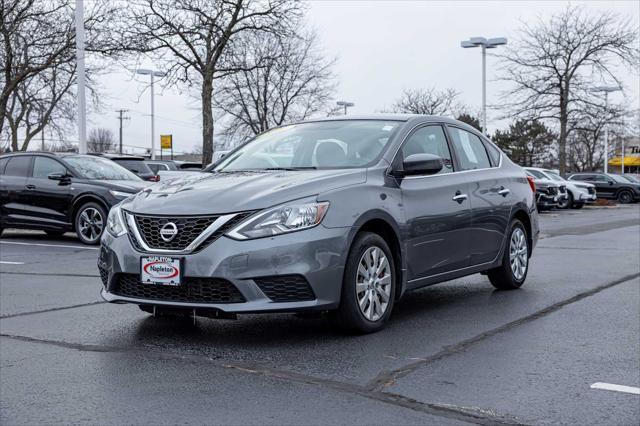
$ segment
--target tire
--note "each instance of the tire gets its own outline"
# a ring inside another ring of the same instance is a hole
[[[579,209],[583,208],[585,204],[583,203],[574,203],[571,208],[574,209]]]
[[[572,208],[572,207],[574,203],[574,199],[572,193],[568,191],[566,200],[559,202],[557,207],[560,209],[567,209]]]
[[[617,201],[623,204],[628,204],[633,202],[633,195],[630,191],[626,190],[621,190],[617,195]]]
[[[65,232],[63,231],[56,231],[48,230],[44,232],[48,235],[46,236],[48,236],[52,238],[59,238],[65,234]]]
[[[385,326],[393,310],[397,283],[397,277],[392,255],[388,245],[383,238],[376,234],[368,232],[364,232],[357,235],[351,247],[347,260],[342,285],[340,306],[337,311],[337,316],[341,327],[348,331],[361,334],[379,331]]]
[[[525,281],[528,272],[530,248],[529,241],[526,230],[522,223],[518,219],[513,219],[510,226],[508,236],[503,255],[502,265],[498,267],[488,271],[487,275],[491,283],[496,289],[505,290],[517,289],[521,287]],[[511,252],[517,253],[514,256],[514,262],[518,262],[516,266],[517,274],[511,264]],[[522,261],[524,264],[524,271],[521,270]],[[521,250],[526,249],[526,251]]]
[[[82,243],[89,245],[95,245],[99,244],[101,235],[105,228],[107,217],[107,211],[99,204],[92,201],[81,206],[76,213],[74,224],[75,224],[75,229],[79,239]]]

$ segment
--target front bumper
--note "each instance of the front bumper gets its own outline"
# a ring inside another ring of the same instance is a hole
[[[140,274],[140,257],[155,255],[136,251],[131,244],[127,234],[116,238],[105,232],[103,238],[98,262],[104,285],[100,295],[108,302],[141,304],[194,309],[218,310],[229,313],[272,312],[333,309],[339,305],[345,259],[347,255],[350,228],[328,228],[320,225],[315,228],[274,237],[253,240],[239,241],[223,236],[197,253],[174,256],[183,258],[183,276],[197,278],[215,278],[227,280],[241,293],[245,301],[240,303],[200,303],[132,297],[118,294],[119,274]],[[285,276],[296,275],[304,277],[314,293],[314,300],[290,301],[283,302],[270,299],[256,282],[256,278]]]
[[[536,199],[536,203],[539,208],[542,207],[544,208],[557,207],[558,203],[561,199],[561,195],[550,195],[542,193],[537,193]]]

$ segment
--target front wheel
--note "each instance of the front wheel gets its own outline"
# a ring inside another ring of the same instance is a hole
[[[563,209],[567,209],[572,207],[574,203],[574,199],[572,194],[570,192],[567,193],[567,198],[563,199],[563,200],[558,202],[558,208]]]
[[[81,242],[88,245],[95,245],[99,243],[101,235],[105,228],[107,216],[107,213],[102,206],[94,202],[90,202],[81,206],[76,213],[75,224],[75,230]]]
[[[365,232],[357,235],[348,256],[343,279],[340,305],[337,312],[340,323],[344,328],[357,333],[369,333],[381,330],[385,325],[392,311],[394,303],[397,279],[392,254],[385,240],[377,234]]]
[[[526,230],[522,223],[518,219],[513,219],[510,226],[509,237],[504,251],[502,265],[487,272],[487,274],[491,283],[495,288],[503,290],[514,289],[520,288],[525,281],[528,271],[529,254],[530,250]]]

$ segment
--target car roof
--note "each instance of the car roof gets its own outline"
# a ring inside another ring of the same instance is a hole
[[[127,155],[116,154],[106,153],[92,153],[88,155],[93,155],[100,156],[113,160],[137,160],[141,161],[146,160],[146,158],[141,156]]]

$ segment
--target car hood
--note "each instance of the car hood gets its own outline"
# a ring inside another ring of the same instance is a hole
[[[363,183],[366,179],[366,169],[349,169],[345,170],[266,171],[251,171],[190,174],[160,182],[141,192],[123,206],[127,210],[138,213],[165,215],[191,215],[227,213],[261,209],[294,200],[310,196],[341,187]]]
[[[154,183],[145,181],[123,180],[90,180],[91,184],[104,187],[110,189],[125,192],[136,193],[148,187]]]

